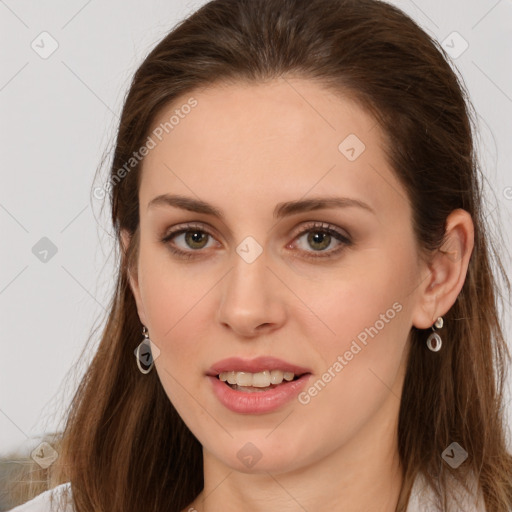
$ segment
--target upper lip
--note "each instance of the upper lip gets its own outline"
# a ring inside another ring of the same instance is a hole
[[[213,364],[206,374],[210,376],[216,376],[222,372],[233,371],[243,371],[251,373],[257,373],[266,370],[281,370],[287,372],[292,372],[296,375],[301,375],[307,373],[311,373],[310,369],[293,364],[271,356],[261,356],[253,359],[244,359],[237,357],[233,357],[221,360]]]

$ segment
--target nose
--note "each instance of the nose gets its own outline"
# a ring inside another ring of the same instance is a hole
[[[233,257],[234,265],[221,284],[221,298],[217,313],[217,321],[226,328],[243,337],[252,337],[272,332],[278,329],[285,323],[287,312],[285,301],[286,288],[276,276],[275,271],[270,269],[268,265],[269,261],[265,250],[254,262],[249,263],[235,253]]]

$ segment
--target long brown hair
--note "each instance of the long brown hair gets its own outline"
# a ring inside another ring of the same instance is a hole
[[[512,457],[506,450],[503,391],[509,354],[498,315],[499,275],[510,296],[510,285],[485,220],[482,198],[484,180],[474,143],[476,117],[463,84],[441,46],[400,10],[379,0],[212,0],[181,22],[153,49],[136,72],[124,103],[110,172],[112,221],[117,237],[118,270],[116,287],[98,349],[75,395],[62,436],[60,462],[53,464],[53,483],[71,481],[76,512],[180,511],[191,502],[203,488],[202,447],[177,413],[163,389],[156,372],[143,376],[135,367],[134,350],[141,341],[141,326],[127,276],[128,270],[135,271],[138,254],[140,161],[126,168],[134,152],[144,145],[157,115],[175,99],[220,82],[262,82],[274,78],[292,76],[307,79],[349,97],[373,115],[386,138],[386,156],[406,190],[413,208],[413,225],[418,244],[426,258],[442,246],[446,217],[458,207],[470,212],[474,225],[475,245],[464,286],[453,307],[447,312],[442,357],[429,351],[424,344],[428,331],[411,328],[411,346],[399,414],[398,446],[405,477],[396,510],[405,511],[415,477],[422,473],[443,501],[446,497],[446,484],[450,475],[463,484],[469,469],[477,476],[489,512],[508,512],[512,506]],[[441,454],[455,440],[469,453],[466,463],[455,471],[442,461]],[[125,253],[120,237],[121,228],[133,235]]]

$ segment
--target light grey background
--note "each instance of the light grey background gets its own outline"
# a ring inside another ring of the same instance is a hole
[[[102,185],[103,181],[93,183],[95,172],[114,137],[122,102],[133,72],[154,45],[181,19],[204,3],[177,0],[121,1],[84,0],[39,2],[24,0],[0,0],[0,29],[2,49],[0,72],[1,139],[2,147],[0,202],[1,255],[0,276],[1,351],[0,364],[0,455],[35,444],[29,439],[62,427],[62,416],[82,374],[63,380],[76,361],[93,327],[101,326],[113,286],[112,236],[107,207],[101,212],[101,202],[92,195],[93,187]],[[469,49],[452,60],[463,76],[480,120],[480,149],[488,180],[488,213],[493,221],[503,223],[508,251],[512,249],[510,233],[512,206],[511,137],[512,131],[512,0],[406,0],[392,2],[413,17],[427,32],[459,53],[466,40]],[[58,250],[54,256],[49,253],[43,263],[32,250],[46,236]],[[54,39],[59,46],[47,59],[39,55],[50,50]],[[507,340],[511,339],[512,327],[506,320]],[[507,403],[508,419],[512,420],[512,403]],[[508,275],[512,265],[506,260]],[[51,36],[39,35],[46,30]],[[510,316],[509,304],[505,315]]]

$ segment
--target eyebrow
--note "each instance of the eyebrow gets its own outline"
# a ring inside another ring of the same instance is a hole
[[[273,214],[274,219],[279,219],[299,213],[323,209],[357,207],[365,210],[376,215],[374,209],[367,204],[357,199],[344,197],[316,197],[314,198],[278,203],[275,208]],[[189,197],[179,195],[163,194],[152,199],[148,204],[147,209],[153,208],[159,206],[169,206],[203,214],[211,215],[225,221],[225,217],[222,211],[216,207],[204,201]]]

